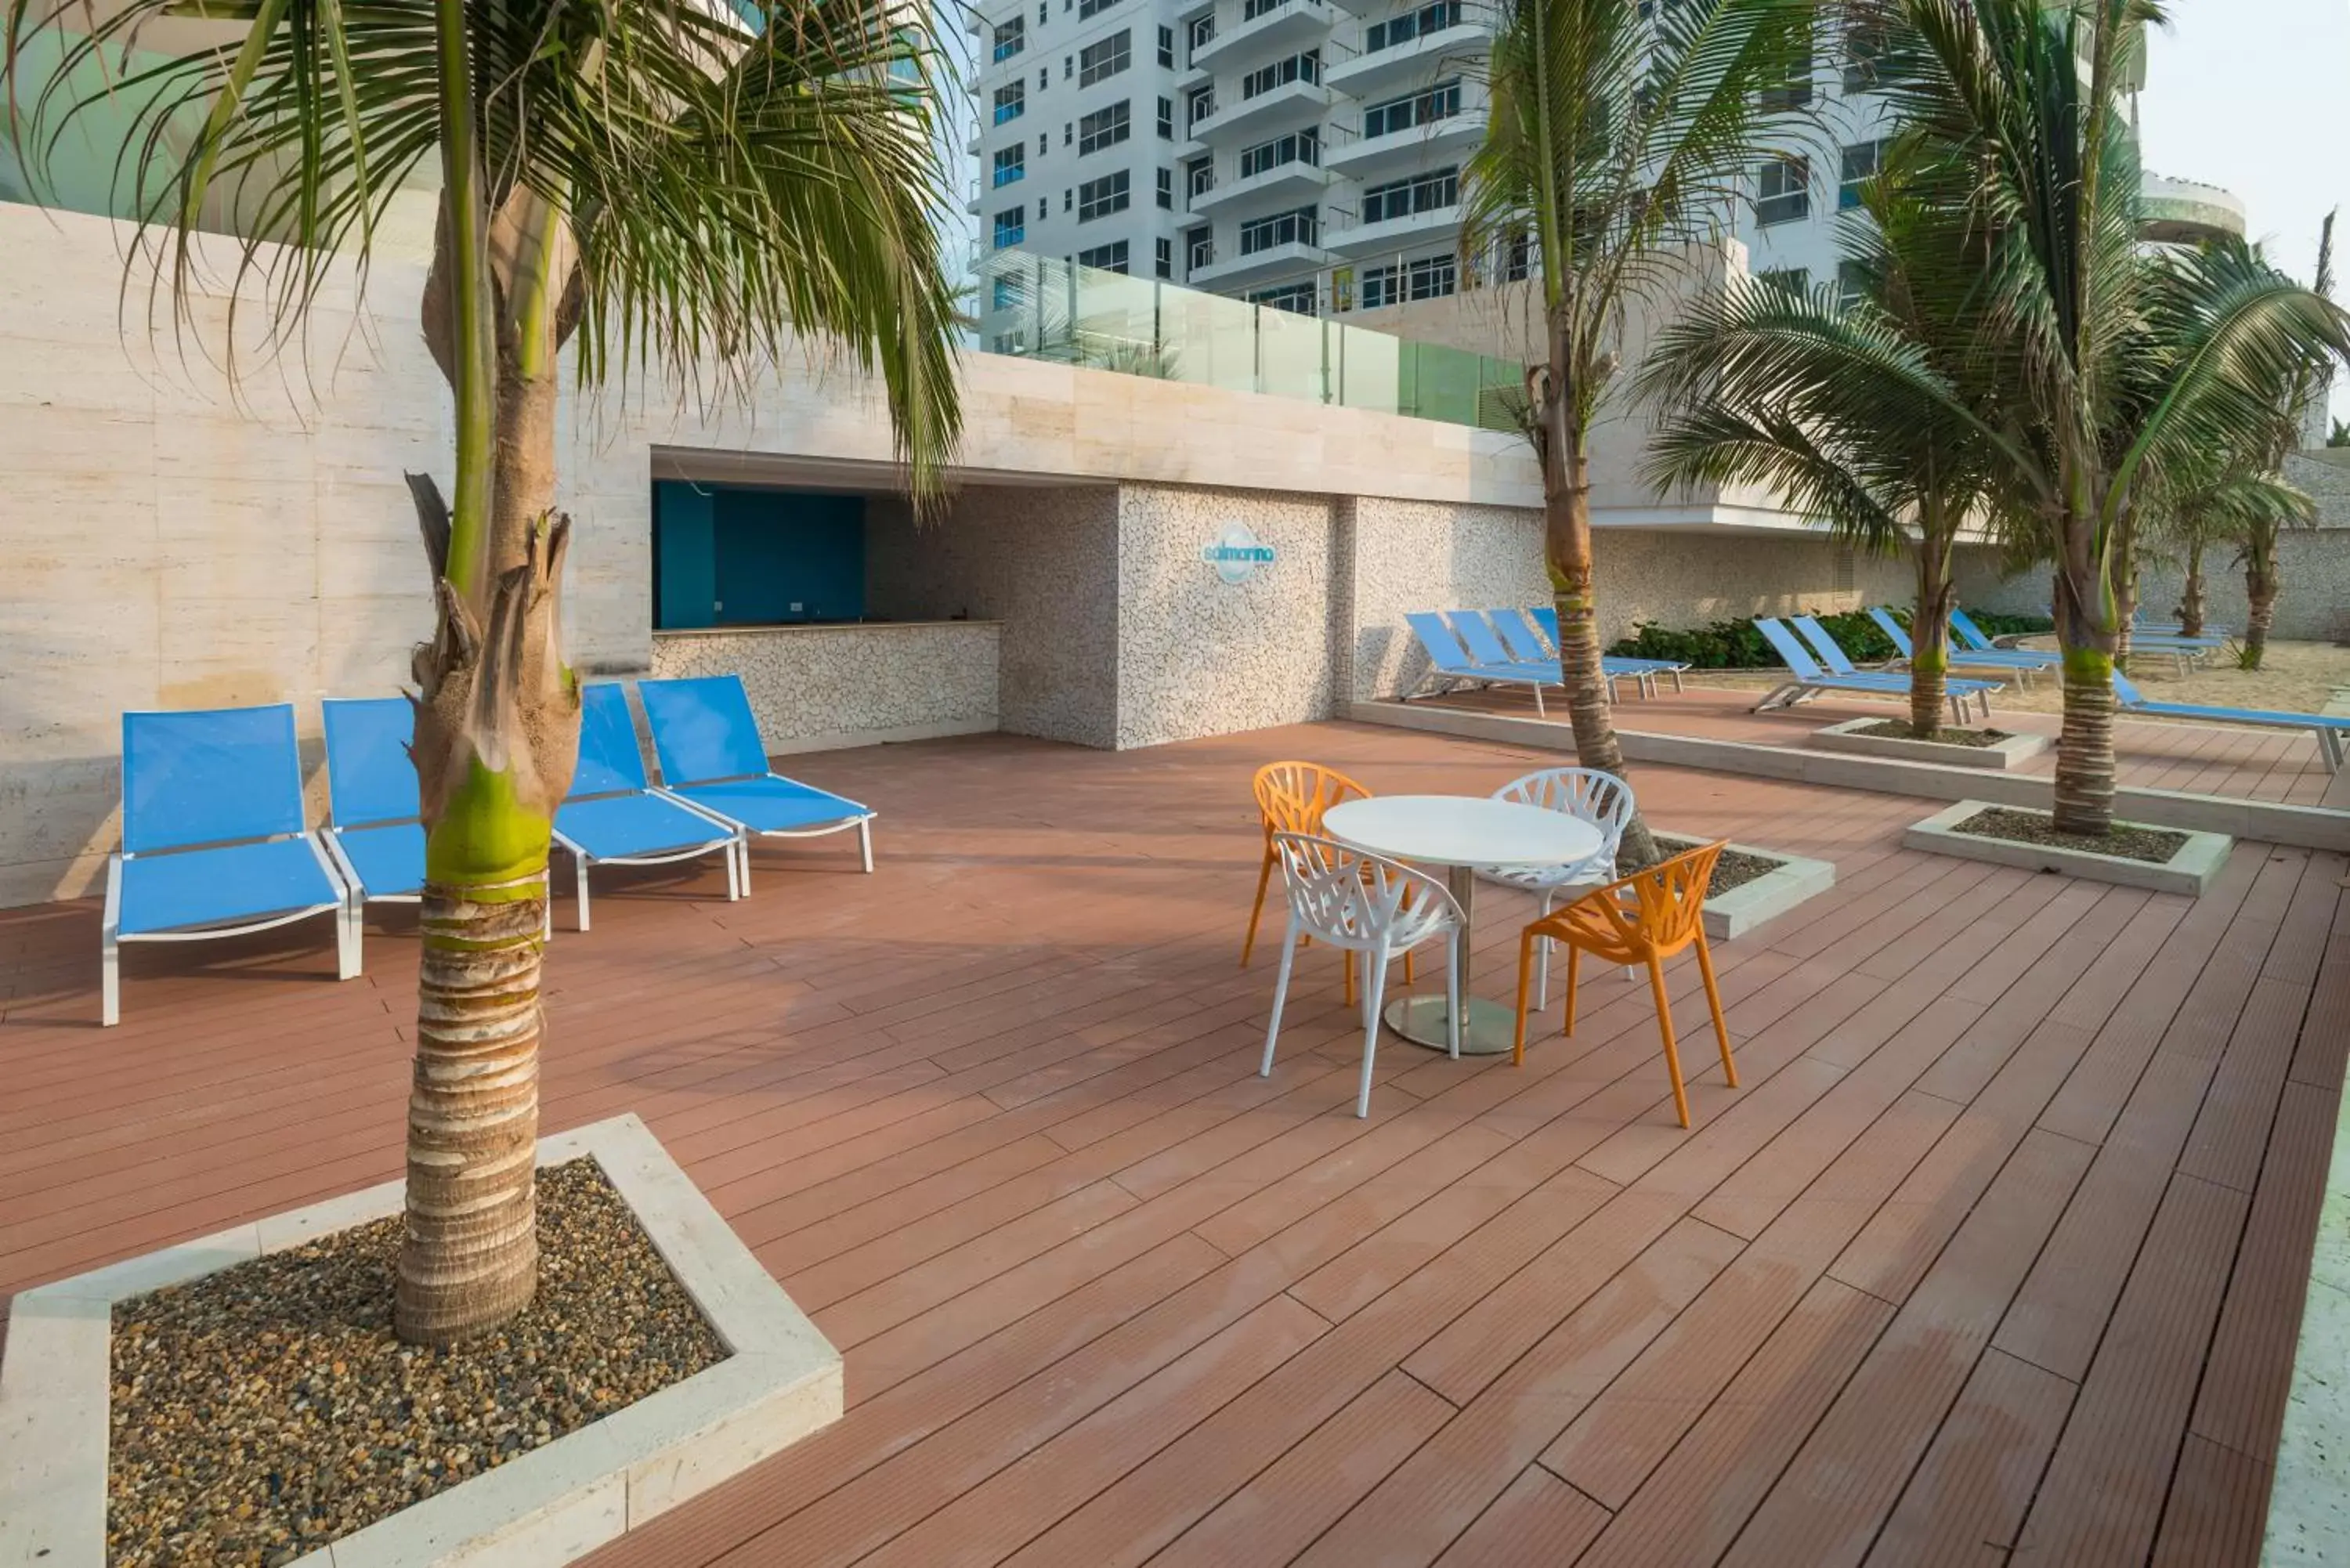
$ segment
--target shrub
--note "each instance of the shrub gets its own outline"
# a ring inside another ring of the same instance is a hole
[[[1697,629],[1672,629],[1653,622],[1638,622],[1633,634],[1606,650],[1616,656],[1674,660],[1702,670],[1775,669],[1782,663],[1754,625],[1753,617],[1715,621]],[[1863,612],[1822,613],[1815,618],[1856,663],[1872,663],[1894,659],[1898,651],[1876,622]],[[2045,617],[2017,616],[1971,608],[1969,612],[1986,634],[1993,637],[2048,632],[2053,625]],[[1906,624],[1909,618],[1907,607],[1895,607],[1896,617]]]

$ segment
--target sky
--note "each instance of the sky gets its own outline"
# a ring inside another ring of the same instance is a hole
[[[2149,37],[2147,83],[2139,103],[2144,162],[2149,171],[2224,186],[2246,202],[2249,237],[2262,243],[2273,261],[2305,282],[2313,271],[2320,223],[2330,208],[2345,208],[2337,247],[2338,296],[2350,300],[2350,0],[2170,0],[2170,26]],[[2333,397],[2334,417],[2350,419],[2350,377],[2337,378]]]

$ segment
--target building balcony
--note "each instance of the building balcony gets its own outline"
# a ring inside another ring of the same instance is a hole
[[[1324,165],[1334,172],[1369,182],[1465,156],[1482,141],[1485,129],[1482,105],[1444,119],[1370,138],[1346,135],[1334,128],[1325,143]]]
[[[1317,83],[1298,80],[1285,83],[1255,97],[1232,102],[1191,127],[1191,138],[1210,147],[1227,147],[1252,143],[1271,135],[1321,121],[1335,99],[1331,89]]]
[[[1192,270],[1188,280],[1191,286],[1223,291],[1282,278],[1304,278],[1333,264],[1333,253],[1317,244],[1294,241],[1268,247],[1244,255],[1235,254]]]
[[[1334,178],[1328,171],[1313,163],[1295,160],[1246,178],[1229,181],[1191,197],[1188,207],[1192,213],[1215,213],[1243,207],[1295,207],[1319,200]]]
[[[1328,249],[1351,260],[1406,249],[1416,249],[1440,239],[1448,240],[1458,232],[1461,210],[1455,204],[1369,223],[1354,220],[1336,220],[1325,225],[1324,238]]]
[[[1375,52],[1352,54],[1326,68],[1325,80],[1332,88],[1366,99],[1430,81],[1489,53],[1492,36],[1491,24],[1482,16]]]
[[[2246,232],[2246,212],[2241,199],[2221,187],[2148,173],[2142,178],[2140,238],[2155,243],[2192,244],[2224,237],[2243,238]]]
[[[1286,0],[1281,5],[1222,32],[1191,53],[1192,68],[1232,68],[1242,61],[1295,52],[1296,47],[1326,36],[1339,15],[1326,0]]]

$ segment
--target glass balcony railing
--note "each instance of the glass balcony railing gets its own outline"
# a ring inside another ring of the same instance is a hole
[[[1524,392],[1522,366],[1440,344],[1421,343],[1324,317],[1009,250],[980,259],[976,337],[984,351],[1501,431],[1515,431]]]

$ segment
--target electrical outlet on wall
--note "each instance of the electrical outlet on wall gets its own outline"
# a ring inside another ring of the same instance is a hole
[[[789,608],[792,613],[804,613],[804,604],[798,601],[795,601],[790,604]]]

